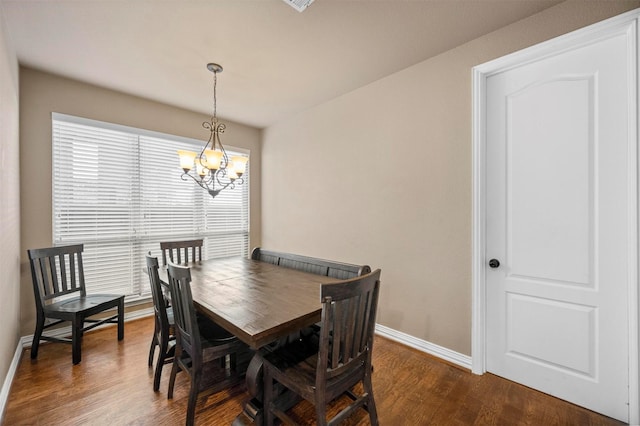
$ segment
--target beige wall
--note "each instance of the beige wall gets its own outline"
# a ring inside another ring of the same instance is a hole
[[[19,143],[18,124],[19,102],[18,67],[17,60],[4,31],[4,19],[1,4],[0,6],[0,278],[0,355],[0,387],[5,385],[4,381],[14,356],[20,337],[19,313],[20,305],[20,254],[19,165]],[[0,398],[0,420],[2,416],[2,402]]]
[[[204,140],[207,135],[201,124],[208,116],[188,111],[23,67],[20,71],[20,111],[21,151],[20,155],[22,188],[20,193],[22,226],[21,231],[22,254],[21,303],[21,335],[33,334],[35,322],[35,313],[26,248],[52,246],[51,167],[51,113],[56,112],[187,137]],[[249,149],[251,153],[251,192],[250,245],[260,245],[260,185],[261,130],[223,120],[227,126],[223,140],[226,145]]]
[[[640,1],[572,1],[563,3],[288,119],[265,130],[263,139],[262,240],[264,247],[356,263],[367,263],[383,271],[378,323],[467,355],[471,353],[472,135],[471,110],[472,98],[471,71],[474,66],[640,6]],[[342,72],[337,67],[327,72]]]

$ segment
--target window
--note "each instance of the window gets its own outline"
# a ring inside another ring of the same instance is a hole
[[[249,240],[249,164],[243,177],[245,184],[223,191],[214,199],[191,180],[182,181],[176,150],[181,149],[200,150],[204,142],[54,113],[52,119],[53,149],[53,240],[55,245],[84,243],[83,258],[88,291],[125,294],[129,300],[148,296],[149,290],[144,257],[147,251],[159,256],[159,241],[204,238],[203,259],[236,255],[248,256]],[[248,156],[248,152],[227,148],[228,154]]]

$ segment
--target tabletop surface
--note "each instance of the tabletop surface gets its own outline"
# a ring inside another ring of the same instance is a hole
[[[192,281],[191,286],[194,303],[197,310],[231,332],[255,350],[275,340],[319,321],[321,314],[320,285],[324,283],[333,283],[341,280],[320,275],[313,274],[240,257],[209,260],[190,264]],[[161,267],[159,272],[161,280],[168,283],[166,269]]]

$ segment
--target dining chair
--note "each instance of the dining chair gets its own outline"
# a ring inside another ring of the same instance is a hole
[[[277,399],[274,390],[274,381],[315,405],[318,425],[334,425],[344,420],[361,406],[368,411],[371,425],[377,425],[378,421],[371,379],[372,347],[381,271],[378,269],[370,274],[333,284],[325,284],[321,286],[322,309],[320,339],[316,349],[304,341],[293,342],[263,356],[264,400],[265,425],[272,425],[275,417],[288,424],[295,424],[292,418],[287,415],[281,402],[292,400],[285,392]],[[353,402],[330,420],[326,420],[326,405],[343,394],[348,396]],[[364,392],[357,396],[351,388],[362,381]]]
[[[73,364],[81,363],[81,345],[84,332],[106,323],[117,323],[117,335],[120,342],[124,337],[124,295],[110,294],[87,294],[86,290],[82,256],[83,244],[27,250],[29,259],[37,314],[35,331],[31,348],[31,359],[37,359],[40,340],[72,344],[72,358]],[[43,335],[44,330],[64,322],[71,322],[71,339]],[[110,309],[117,309],[117,313],[105,318],[90,318]],[[45,325],[47,319],[54,320]],[[86,327],[84,323],[92,323]]]
[[[233,335],[205,317],[197,317],[192,298],[190,268],[169,262],[168,267],[169,284],[177,336],[175,354],[169,383],[168,398],[173,398],[175,379],[179,370],[187,373],[191,381],[187,410],[186,425],[193,425],[195,418],[195,410],[198,394],[206,390],[210,393],[215,393],[241,382],[245,374],[251,355],[248,347]]]
[[[194,240],[172,241],[160,242],[160,247],[162,252],[163,266],[167,266],[168,260],[178,264],[185,264],[191,262],[202,260],[202,255],[203,239],[198,239]]]
[[[164,294],[158,271],[159,269],[158,259],[148,254],[146,257],[146,263],[150,284],[153,302],[155,321],[154,331],[151,343],[148,364],[152,368],[155,348],[159,346],[159,352],[154,374],[154,382],[153,387],[154,391],[158,391],[163,367],[167,364],[172,363],[175,350],[175,329],[173,313],[173,309],[168,304]]]

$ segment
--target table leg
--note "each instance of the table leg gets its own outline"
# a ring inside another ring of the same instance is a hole
[[[262,404],[263,378],[262,370],[263,364],[261,356],[256,352],[249,364],[246,374],[246,386],[250,397],[244,404],[243,410],[233,422],[233,426],[252,425],[263,425],[263,408]]]
[[[313,339],[318,337],[312,332],[308,333],[298,332],[262,348],[256,352],[250,362],[246,372],[246,386],[250,397],[245,403],[242,411],[233,422],[233,426],[254,425],[263,425],[263,360],[260,352],[267,353],[276,349],[292,341],[297,341],[301,339]],[[298,396],[289,392],[280,386],[276,391],[279,400],[278,402],[279,408],[285,411],[297,404],[301,400]]]

